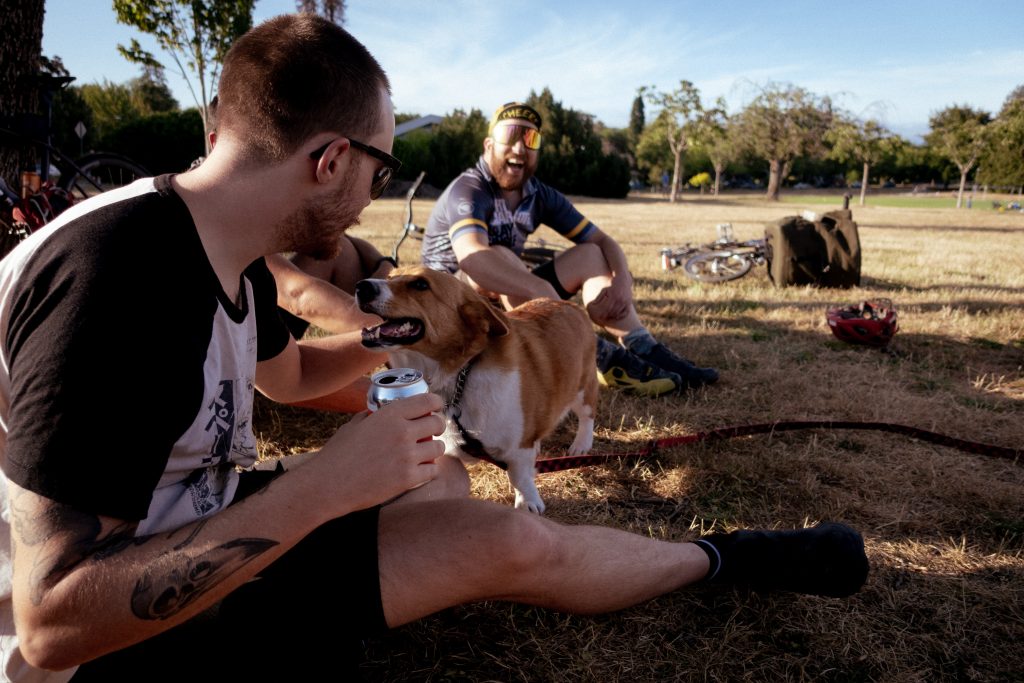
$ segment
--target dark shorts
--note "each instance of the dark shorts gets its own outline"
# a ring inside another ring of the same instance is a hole
[[[361,639],[387,631],[380,594],[377,547],[379,506],[330,521],[313,531],[288,552],[217,605],[181,625],[151,639],[82,665],[72,681],[150,680],[209,681],[242,680],[351,680],[361,659]],[[276,473],[256,472],[243,475],[242,496],[260,489]]]
[[[531,270],[532,274],[550,283],[554,288],[556,292],[564,301],[572,298],[574,294],[567,291],[560,282],[555,271],[554,260],[551,260],[537,266]]]

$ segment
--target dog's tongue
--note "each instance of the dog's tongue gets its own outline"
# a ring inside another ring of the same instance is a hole
[[[423,327],[419,321],[412,319],[387,320],[380,325],[362,330],[362,344],[369,347],[390,344],[401,344],[405,340],[417,337]]]

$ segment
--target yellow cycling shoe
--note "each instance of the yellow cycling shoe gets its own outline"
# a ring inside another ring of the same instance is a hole
[[[618,345],[599,355],[605,356],[597,369],[598,380],[603,386],[615,388],[639,395],[658,396],[679,390],[682,385],[682,381],[678,374],[664,370],[642,359]]]

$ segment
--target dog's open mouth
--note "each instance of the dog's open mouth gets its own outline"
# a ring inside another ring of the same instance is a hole
[[[362,344],[367,348],[383,347],[413,344],[422,338],[425,330],[422,321],[414,318],[387,319],[380,325],[362,330]]]

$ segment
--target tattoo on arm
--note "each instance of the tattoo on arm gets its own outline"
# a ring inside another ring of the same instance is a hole
[[[147,570],[137,583],[132,595],[131,604],[133,613],[141,619],[154,620],[166,619],[178,613],[250,561],[275,546],[277,542],[268,539],[244,538],[228,542],[196,556],[191,556],[181,552],[170,553],[162,559],[159,566]]]
[[[80,512],[69,506],[51,501],[41,506],[23,504],[20,493],[11,498],[12,524],[20,545],[37,548],[29,579],[31,602],[38,606],[49,591],[72,572],[90,560],[99,561],[114,558],[128,548],[145,544],[154,536],[133,536],[138,524],[122,522],[105,533],[98,515]],[[132,592],[131,609],[141,619],[165,619],[176,614],[250,561],[278,544],[274,540],[255,538],[237,539],[197,554],[189,550],[206,522],[202,521],[191,530],[187,536],[145,570]]]

